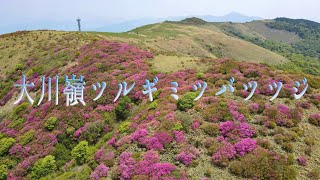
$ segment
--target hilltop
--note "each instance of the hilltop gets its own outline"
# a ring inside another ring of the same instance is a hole
[[[97,32],[96,34],[104,35],[106,39],[114,40],[129,43],[133,43],[143,48],[149,49],[157,54],[175,55],[179,56],[190,57],[230,58],[240,61],[245,61],[261,63],[266,63],[271,65],[282,64],[289,61],[286,58],[271,51],[260,47],[249,42],[228,36],[218,28],[216,26],[203,24],[196,26],[188,24],[181,24],[169,22],[160,23],[144,26],[130,31],[126,33],[101,33]],[[182,22],[188,23],[188,20]]]

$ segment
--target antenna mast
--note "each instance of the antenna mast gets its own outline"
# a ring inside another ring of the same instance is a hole
[[[77,21],[78,25],[78,30],[80,33],[81,29],[81,24],[80,23],[81,19],[78,17]]]

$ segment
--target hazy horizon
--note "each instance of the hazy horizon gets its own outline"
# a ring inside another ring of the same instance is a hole
[[[221,16],[234,12],[249,16],[260,17],[266,19],[272,19],[278,17],[298,18],[311,20],[320,22],[320,15],[317,13],[320,2],[313,0],[307,0],[302,3],[301,2],[285,0],[263,0],[259,1],[249,0],[238,1],[232,0],[227,2],[214,0],[200,0],[196,1],[186,0],[164,0],[160,1],[150,0],[142,0],[132,1],[128,0],[116,1],[90,0],[92,1],[77,0],[79,1],[72,0],[68,1],[58,0],[54,1],[42,0],[31,0],[27,1],[17,0],[12,0],[8,1],[0,0],[0,33],[9,31],[47,27],[65,30],[75,29],[75,18],[80,17],[83,21],[84,29],[89,30],[94,30],[100,27],[126,21],[141,19],[163,19],[171,17],[198,16],[204,15]]]

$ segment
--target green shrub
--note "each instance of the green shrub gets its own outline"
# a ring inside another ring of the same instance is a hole
[[[112,124],[115,122],[116,118],[116,116],[114,112],[104,112],[102,115],[104,119],[104,122],[111,125]]]
[[[120,133],[125,133],[129,128],[131,124],[132,123],[128,121],[124,121],[126,122],[123,122],[119,125],[118,130]]]
[[[56,164],[55,157],[51,155],[49,155],[44,158],[40,159],[36,162],[32,168],[31,177],[33,179],[40,179],[40,178],[45,176],[49,174],[54,172],[57,168]]]
[[[245,178],[264,179],[286,179],[291,180],[295,179],[297,173],[295,167],[287,164],[287,160],[284,156],[280,155],[275,155],[265,150],[261,149],[257,149],[255,153],[249,154],[245,156],[239,160],[234,161],[230,163],[229,168],[230,172],[234,174]]]
[[[296,169],[293,165],[289,165],[291,166],[287,166],[284,171],[283,175],[283,179],[292,180],[297,179],[294,177],[296,177],[298,173]]]
[[[92,171],[92,170],[88,165],[85,165],[81,166],[81,167],[75,177],[75,179],[83,180],[87,180],[90,179],[90,175]]]
[[[72,149],[76,146],[77,142],[72,139],[74,131],[75,131],[75,128],[71,127],[68,127],[65,131],[57,136],[58,140],[59,143],[63,144],[66,148],[71,150]]]
[[[197,79],[203,79],[204,75],[204,73],[200,73],[202,72],[198,73],[197,73],[196,77],[197,75]]]
[[[261,136],[267,136],[269,134],[268,129],[269,128],[263,126],[259,128],[258,131]]]
[[[257,140],[257,144],[262,147],[266,149],[270,149],[271,148],[271,144],[269,140],[265,139],[258,138]]]
[[[16,64],[15,70],[23,70],[24,68],[23,64]]]
[[[284,143],[282,147],[285,151],[292,153],[293,151],[293,144],[291,143]]]
[[[57,118],[55,117],[50,117],[45,123],[45,128],[50,131],[54,129],[57,123]]]
[[[0,165],[0,180],[5,180],[7,177],[8,172],[7,171],[8,169],[6,165]]]
[[[128,118],[130,114],[130,112],[128,108],[128,106],[131,102],[131,99],[129,97],[125,96],[123,97],[121,97],[116,108],[115,109],[116,116],[118,121],[122,121]]]
[[[193,121],[192,120],[191,116],[186,112],[181,111],[177,111],[175,114],[175,119],[181,122],[182,125],[185,130],[188,130],[191,126]]]
[[[174,124],[174,126],[172,128],[172,130],[178,130],[179,131],[183,129],[183,126],[179,123],[178,123]]]
[[[88,165],[84,165],[82,166],[78,166],[73,169],[72,168],[72,172],[66,172],[62,174],[55,178],[56,179],[60,180],[71,179],[82,180],[86,180],[90,179],[90,175],[92,171],[92,170]]]
[[[220,133],[219,128],[219,124],[213,123],[204,123],[200,128],[206,133],[211,136],[216,136]]]
[[[88,146],[88,142],[86,141],[81,141],[76,147],[75,146],[71,152],[72,157],[76,160],[77,164],[81,165],[82,164],[85,162],[88,156],[88,150],[89,152]]]
[[[179,110],[185,111],[192,108],[193,107],[195,102],[194,99],[195,99],[197,95],[196,92],[187,92],[186,94],[182,95],[183,96],[179,98],[177,102],[177,106]]]
[[[101,123],[93,123],[89,125],[86,130],[82,133],[81,137],[85,139],[89,144],[93,144],[97,142],[97,141],[101,136],[103,132],[103,124]]]
[[[59,143],[55,146],[53,154],[56,158],[56,163],[58,168],[63,166],[64,165],[72,159],[71,155],[71,151],[68,149],[62,144]]]
[[[19,116],[20,112],[24,111],[25,110],[26,110],[29,105],[29,104],[28,102],[24,102],[22,103],[13,109],[12,113],[10,117],[11,118],[14,120],[19,118],[22,116]]]
[[[15,139],[11,138],[2,138],[0,141],[1,146],[0,147],[0,156],[2,156],[8,152],[11,147],[12,147],[15,142]]]
[[[16,119],[12,120],[12,121],[9,126],[10,128],[14,128],[22,125],[25,121],[25,119],[23,118],[20,118]]]
[[[287,164],[289,165],[293,165],[295,162],[295,158],[293,154],[291,153],[289,153],[287,157]]]
[[[233,118],[229,110],[228,109],[228,104],[223,98],[216,103],[210,105],[210,107],[206,108],[203,112],[203,116],[206,121],[214,122],[219,121],[227,121]]]
[[[275,136],[274,134],[274,139],[276,143],[281,145],[282,144],[283,144],[285,137],[284,136],[280,134],[276,134]]]
[[[98,142],[95,146],[97,149],[101,148],[105,143],[106,142],[110,139],[112,138],[113,134],[113,132],[109,132],[106,134],[101,138],[100,138]]]
[[[157,101],[153,101],[153,102],[149,104],[148,109],[149,110],[151,110],[156,109],[158,104],[157,105]]]
[[[275,129],[277,127],[276,123],[271,121],[269,124],[269,128],[271,129]]]
[[[35,131],[33,130],[29,130],[29,131],[25,133],[25,134],[20,137],[19,142],[21,145],[25,145],[32,141],[34,137],[35,133]]]

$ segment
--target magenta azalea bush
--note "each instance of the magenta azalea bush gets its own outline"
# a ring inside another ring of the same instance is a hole
[[[119,168],[121,175],[121,179],[130,179],[135,175],[144,175],[150,178],[151,179],[160,179],[162,176],[171,174],[176,168],[175,166],[169,163],[163,163],[159,162],[160,160],[159,156],[157,152],[153,150],[150,150],[145,153],[143,158],[141,161],[137,162],[133,159],[131,157],[130,153],[125,152],[121,154],[119,162],[120,165]],[[126,158],[128,160],[126,160],[122,158]]]
[[[236,153],[236,149],[235,148],[231,143],[224,141],[222,144],[214,154],[213,153],[212,159],[215,164],[219,165],[223,165],[230,160],[235,157]]]
[[[221,122],[220,125],[220,133],[223,137],[228,139],[237,140],[241,138],[249,138],[253,136],[256,132],[255,128],[254,128],[247,123],[246,122],[236,123],[232,121],[227,121],[225,122]]]
[[[297,161],[299,165],[303,166],[307,166],[307,159],[305,157],[301,156],[297,158]]]
[[[180,131],[175,130],[173,131],[174,137],[177,143],[181,143],[186,141],[186,139],[184,133]]]
[[[254,151],[257,146],[257,145],[256,141],[250,138],[245,138],[238,142],[234,145],[236,151],[240,156],[244,156],[247,153]]]
[[[107,177],[108,175],[109,168],[104,165],[105,164],[100,164],[100,166],[99,164],[91,174],[91,178],[95,180],[99,180],[100,178]]]
[[[319,126],[320,126],[320,113],[316,114],[311,114],[309,117],[309,122],[314,125]]]
[[[189,166],[192,162],[194,160],[198,157],[199,157],[200,153],[200,151],[196,148],[188,146],[187,146],[176,156],[176,160],[177,160],[184,164],[184,165]]]
[[[123,180],[131,179],[134,173],[136,161],[131,157],[131,153],[129,152],[123,152],[119,157],[119,170],[121,174],[120,179]]]

